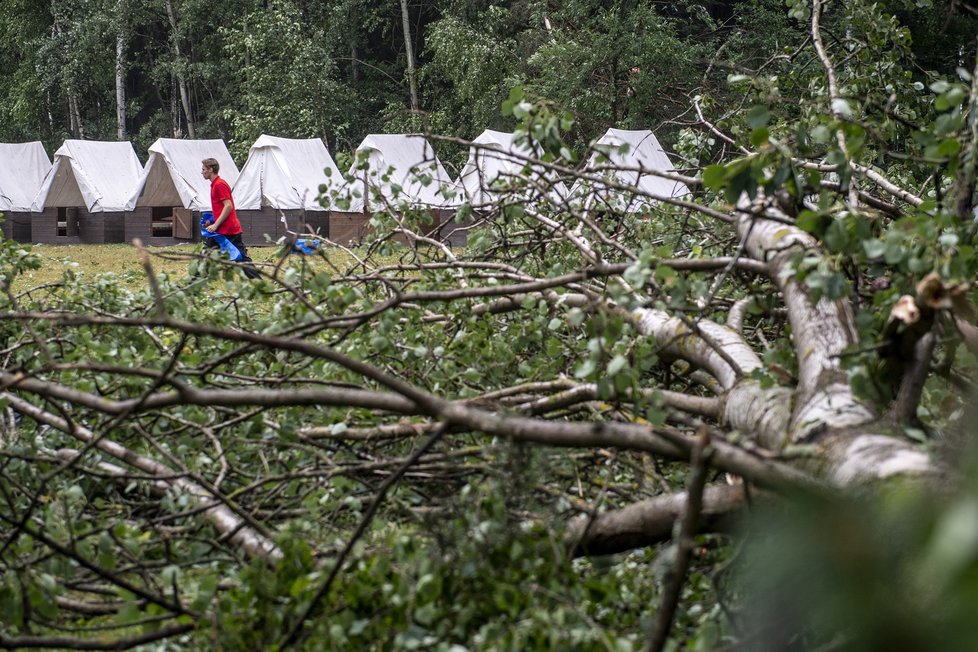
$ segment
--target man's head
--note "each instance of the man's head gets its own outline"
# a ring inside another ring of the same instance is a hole
[[[202,161],[202,176],[209,181],[218,176],[220,165],[216,159],[212,158],[207,158]]]

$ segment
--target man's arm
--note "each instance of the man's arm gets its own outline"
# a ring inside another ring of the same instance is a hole
[[[220,214],[210,226],[206,227],[208,231],[214,234],[230,213],[232,209],[232,201],[229,199],[223,199],[223,207]]]

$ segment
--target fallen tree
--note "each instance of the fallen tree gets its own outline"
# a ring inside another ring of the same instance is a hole
[[[3,241],[0,396],[5,408],[0,488],[1,646],[124,649],[164,638],[189,647],[409,648],[460,645],[513,648],[613,645],[662,648],[668,641],[707,640],[708,623],[748,650],[756,633],[727,612],[720,590],[697,622],[681,597],[710,583],[694,566],[723,568],[733,539],[758,501],[784,509],[811,501],[834,506],[897,486],[954,488],[964,473],[948,450],[963,451],[974,344],[974,227],[968,199],[974,192],[978,96],[970,73],[934,84],[930,94],[914,89],[898,47],[885,51],[886,72],[864,58],[866,42],[899,40],[898,24],[864,20],[826,43],[824,5],[817,0],[808,10],[807,34],[788,61],[775,57],[743,81],[743,108],[727,113],[696,98],[697,128],[727,144],[701,152],[716,161],[692,175],[569,161],[559,139],[562,120],[547,104],[510,106],[532,153],[493,206],[481,206],[461,253],[420,235],[427,216],[396,206],[375,218],[369,247],[343,264],[323,251],[316,260],[270,265],[254,284],[217,258],[195,257],[193,277],[161,278],[145,256],[146,288],[133,293],[106,279],[85,283],[69,269],[60,287],[25,290],[19,278],[39,261],[21,246]],[[798,57],[807,88],[781,108],[769,79]],[[620,181],[623,172],[658,176],[693,189],[689,197],[666,197]],[[834,28],[876,10],[854,1],[829,20]],[[615,621],[608,608],[626,597],[656,600]],[[601,561],[571,559],[632,552],[602,576]],[[567,631],[552,629],[537,612],[567,618]]]

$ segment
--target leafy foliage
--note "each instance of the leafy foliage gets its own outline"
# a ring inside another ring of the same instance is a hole
[[[404,112],[399,14],[385,4],[278,2],[265,7],[241,0],[218,7],[175,1],[175,23],[152,3],[135,3],[133,16],[181,43],[182,50],[135,47],[157,85],[185,78],[195,105],[171,121],[172,88],[144,106],[147,126],[194,120],[203,133],[226,135],[239,149],[261,131],[280,129],[349,144],[374,126],[435,127],[449,136],[509,124],[539,160],[524,166],[517,191],[491,206],[460,208],[468,246],[454,250],[404,236],[399,224],[419,231],[437,217],[399,205],[371,214],[367,241],[342,261],[328,252],[297,259],[285,247],[253,283],[214,253],[184,256],[187,273],[160,273],[148,257],[145,283],[130,287],[113,274],[83,279],[67,267],[59,283],[23,290],[14,282],[41,263],[28,246],[0,242],[3,431],[0,447],[0,638],[8,646],[84,646],[172,645],[192,649],[639,649],[664,626],[674,649],[881,649],[901,644],[971,649],[976,537],[969,446],[976,336],[974,191],[978,94],[971,70],[916,68],[914,39],[935,25],[906,27],[899,18],[915,9],[852,0],[844,5],[748,3],[654,7],[632,3],[440,3],[417,8],[426,113]],[[57,105],[88,66],[96,96],[111,77],[100,43],[118,28],[104,7],[75,2],[53,5],[66,22],[64,35],[49,34],[46,9],[27,12],[17,23],[39,40],[46,65],[31,72],[5,49],[0,62],[16,73],[2,87],[13,99],[36,74]],[[606,125],[641,126],[665,120],[694,175],[665,174],[691,191],[624,212],[589,189],[614,183],[607,152],[592,159],[585,145]],[[108,130],[95,97],[82,113],[89,134]],[[748,501],[776,514],[730,525]],[[615,552],[582,558],[581,551],[608,541]],[[64,60],[69,33],[85,52]],[[26,132],[39,114],[18,109]],[[219,31],[200,18],[213,8]]]

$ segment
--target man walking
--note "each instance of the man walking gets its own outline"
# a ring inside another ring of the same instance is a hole
[[[242,239],[242,228],[237,216],[230,186],[219,174],[220,164],[215,158],[207,158],[202,161],[202,176],[211,183],[210,193],[214,221],[206,227],[206,232],[224,237],[241,255],[236,261],[241,262],[244,273],[250,279],[258,278],[260,274],[254,267]]]

